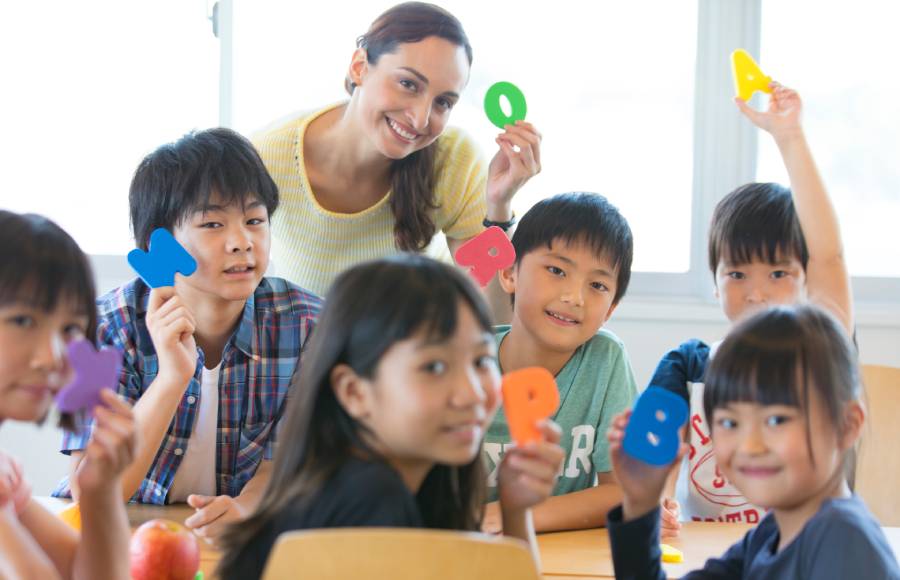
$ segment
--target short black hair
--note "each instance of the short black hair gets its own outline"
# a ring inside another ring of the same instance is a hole
[[[582,243],[591,247],[596,256],[609,259],[616,271],[616,288],[613,303],[617,304],[625,294],[630,280],[633,255],[633,236],[628,222],[604,196],[588,192],[571,192],[556,195],[538,202],[521,219],[511,240],[515,250],[517,267],[526,254],[539,247],[552,248],[553,241],[562,241],[568,244]]]
[[[191,214],[207,206],[212,195],[219,195],[226,205],[236,204],[243,205],[248,197],[259,200],[267,209],[270,217],[279,205],[278,189],[255,148],[246,138],[228,128],[215,128],[187,134],[175,142],[163,145],[145,157],[136,170],[131,183],[129,199],[132,230],[138,247],[147,250],[151,233],[158,228],[173,229]]]
[[[757,258],[773,265],[779,257],[798,258],[805,272],[809,257],[804,235],[797,216],[790,190],[776,183],[750,183],[737,188],[722,199],[715,208],[710,226],[708,252],[710,269],[714,278],[719,262],[723,259],[732,264],[746,264]]]
[[[0,244],[4,257],[0,262],[0,305],[19,303],[50,313],[64,300],[72,300],[79,312],[87,317],[86,337],[93,342],[96,331],[97,315],[95,303],[95,284],[89,260],[72,237],[54,222],[47,218],[36,214],[19,214],[0,209]]]

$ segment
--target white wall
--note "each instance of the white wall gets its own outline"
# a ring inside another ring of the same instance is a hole
[[[720,311],[713,305],[701,305],[672,301],[630,302],[627,298],[608,326],[622,338],[630,354],[638,383],[642,387],[646,385],[659,358],[667,351],[686,339],[694,337],[710,342],[719,339],[727,331],[727,325]],[[16,456],[22,461],[35,494],[48,494],[60,477],[66,473],[69,460],[57,451],[62,432],[48,423],[44,427],[7,423],[0,430],[0,449]],[[863,364],[878,364],[900,367],[900,323],[892,316],[863,310],[859,312],[858,339]]]

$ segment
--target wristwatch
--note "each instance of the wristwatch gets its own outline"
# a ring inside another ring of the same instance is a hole
[[[488,228],[494,226],[498,227],[506,232],[518,221],[514,213],[509,221],[492,221],[485,218],[482,223],[485,228]]]

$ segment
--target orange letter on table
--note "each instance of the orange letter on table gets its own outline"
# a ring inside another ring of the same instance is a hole
[[[553,374],[541,367],[530,367],[506,374],[503,378],[502,387],[504,407],[511,435],[516,444],[520,446],[533,441],[539,441],[541,437],[536,425],[539,421],[551,416],[556,410],[559,404],[559,395]]]
[[[497,272],[512,265],[515,261],[515,251],[505,232],[497,226],[492,226],[460,247],[455,254],[456,261],[459,265],[469,268],[472,275],[482,287],[486,286]]]

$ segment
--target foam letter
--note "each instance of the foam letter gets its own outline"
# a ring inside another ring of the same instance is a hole
[[[89,341],[82,339],[71,343],[68,347],[69,360],[75,375],[72,381],[61,390],[55,397],[58,408],[64,412],[76,412],[85,409],[90,415],[95,407],[100,403],[99,393],[102,388],[116,389],[122,362],[122,352],[112,347],[104,347],[98,353]]]
[[[470,273],[482,287],[486,286],[498,271],[511,266],[515,261],[515,251],[510,241],[504,231],[498,227],[492,226],[480,234],[459,247],[455,255],[457,264],[470,268]]]
[[[503,379],[502,387],[504,406],[511,436],[519,447],[533,441],[540,441],[542,437],[536,423],[554,414],[559,404],[559,395],[553,375],[542,367],[530,367],[506,374]]]
[[[764,74],[750,54],[743,49],[738,49],[732,52],[732,69],[735,87],[735,91],[738,97],[745,101],[750,99],[756,90],[768,93],[772,92],[769,85],[772,81],[772,78]]]
[[[649,464],[660,466],[670,463],[677,455],[680,443],[679,429],[686,422],[689,412],[687,403],[679,396],[663,388],[650,386],[640,396],[635,406],[627,427],[622,447],[626,453]]]
[[[194,258],[175,239],[172,234],[163,228],[158,228],[152,232],[147,253],[140,249],[131,250],[127,257],[129,263],[142,279],[152,288],[173,286],[176,271],[188,277],[196,270],[197,264]]]
[[[496,83],[490,87],[485,95],[484,104],[485,113],[490,121],[499,128],[503,130],[506,125],[514,125],[516,121],[525,119],[527,111],[527,104],[523,92],[512,83],[502,81]],[[500,104],[500,97],[505,95],[510,103],[511,113],[508,117],[504,112]]]

